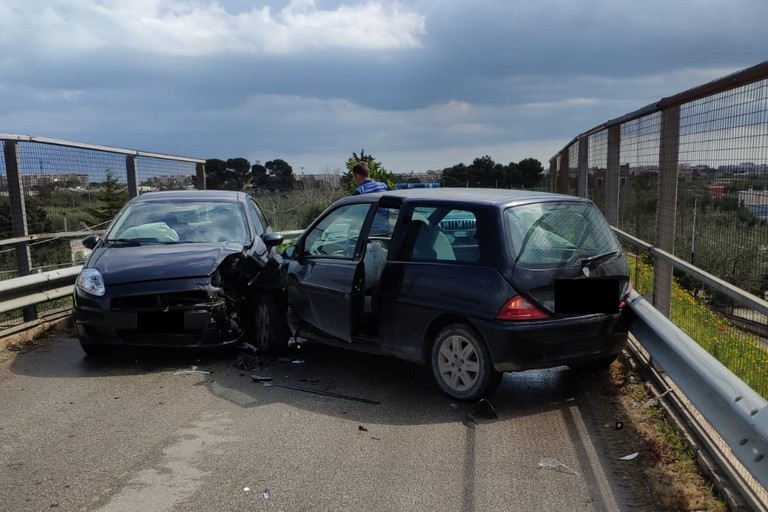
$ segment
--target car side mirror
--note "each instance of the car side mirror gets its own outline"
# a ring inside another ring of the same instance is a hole
[[[271,248],[279,245],[284,241],[284,236],[277,233],[267,233],[262,236],[262,238],[267,248]]]
[[[96,246],[100,239],[101,238],[97,235],[92,234],[87,236],[82,240],[82,244],[85,248],[89,249],[93,249]]]

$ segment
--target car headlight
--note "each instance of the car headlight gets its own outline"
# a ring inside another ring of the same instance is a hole
[[[82,270],[77,279],[76,286],[84,292],[96,296],[103,296],[105,293],[105,284],[101,273],[97,269],[91,268],[87,268]]]

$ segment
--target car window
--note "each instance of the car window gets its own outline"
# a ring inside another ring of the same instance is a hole
[[[578,260],[594,256],[612,253],[619,253],[621,249],[607,222],[593,203],[563,201],[565,202],[549,202],[512,207],[505,210],[505,227],[508,233],[512,253],[519,264],[526,265],[575,264]]]
[[[340,207],[328,213],[307,235],[304,241],[304,252],[311,256],[330,256],[345,259],[351,259],[354,255],[361,228],[370,209],[371,204],[353,204]]]
[[[266,231],[266,222],[262,212],[256,203],[251,197],[247,201],[247,207],[249,211],[250,216],[253,220],[253,225],[256,235],[263,235]]]
[[[239,204],[228,202],[193,200],[178,200],[174,201],[150,201],[127,206],[118,216],[109,231],[104,237],[108,240],[136,240],[146,243],[243,242],[247,240],[247,235],[243,210]]]
[[[411,219],[406,228],[401,258],[414,261],[445,261],[469,263],[478,261],[480,257],[480,249],[476,235],[477,231],[476,227],[477,223],[475,214],[471,211],[441,207],[431,207],[421,206],[414,209]]]

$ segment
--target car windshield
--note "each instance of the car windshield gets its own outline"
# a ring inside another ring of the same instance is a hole
[[[606,260],[621,253],[621,248],[607,221],[592,203],[567,201],[548,202],[511,207],[505,210],[505,227],[513,256],[518,265],[538,268],[567,265],[584,265]]]
[[[247,232],[244,214],[240,204],[229,202],[203,201],[150,201],[129,205],[119,214],[105,236],[107,241],[125,243],[131,242],[146,243],[241,243],[247,241]]]

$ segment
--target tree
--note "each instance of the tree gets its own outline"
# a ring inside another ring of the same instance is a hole
[[[267,168],[263,165],[259,164],[254,164],[251,169],[251,184],[254,190],[270,190],[270,181],[268,172]]]
[[[472,164],[467,169],[467,177],[466,186],[471,187],[498,187],[500,182],[503,184],[506,174],[505,168],[500,164],[495,163],[491,157],[486,155],[480,158],[474,159]]]
[[[352,169],[356,163],[362,161],[367,163],[371,179],[385,183],[390,189],[394,188],[395,179],[392,173],[384,168],[382,164],[379,162],[370,154],[366,155],[362,149],[359,156],[353,152],[351,157],[346,162],[347,173],[342,180],[342,187],[347,188],[352,194],[356,187],[354,179],[352,175]]]
[[[250,180],[251,176],[251,164],[247,159],[240,157],[236,158],[227,159],[226,166],[228,182],[235,190],[242,190]]]
[[[443,169],[442,174],[443,186],[448,187],[455,187],[464,186],[468,181],[468,171],[466,165],[462,163],[460,163],[448,168]]]
[[[292,190],[295,186],[296,180],[292,168],[288,163],[281,159],[278,159],[267,162],[264,167],[269,171],[270,179],[273,185],[272,190],[288,191]]]
[[[520,175],[520,185],[524,188],[531,188],[537,186],[541,181],[543,177],[543,173],[544,169],[540,161],[534,158],[527,158],[522,160],[517,164]]]
[[[205,165],[206,186],[205,188],[214,190],[223,189],[227,179],[226,162],[219,159],[207,159]]]
[[[102,188],[94,194],[96,199],[102,205],[86,209],[86,212],[92,216],[98,224],[105,224],[111,221],[120,209],[124,206],[128,199],[127,187],[119,184],[111,169],[107,169],[105,173],[105,181]]]
[[[242,158],[231,158],[225,161],[218,159],[208,159],[205,164],[206,172],[206,188],[217,190],[242,190],[248,182],[252,179],[250,162],[246,159]]]

